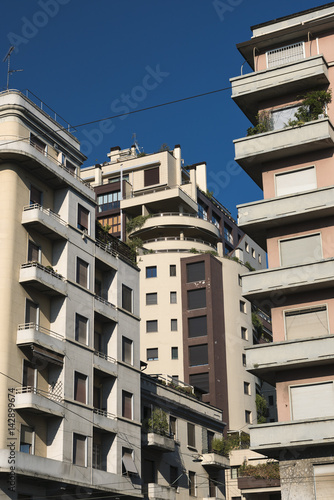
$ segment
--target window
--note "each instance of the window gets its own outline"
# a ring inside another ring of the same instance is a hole
[[[22,383],[23,387],[36,388],[37,382],[37,370],[35,366],[33,364],[26,360],[24,360],[23,365],[23,379]]]
[[[122,361],[129,364],[132,364],[132,355],[133,345],[133,341],[123,336],[122,339]]]
[[[312,166],[307,168],[275,174],[275,180],[276,196],[282,196],[292,194],[309,190],[316,189],[317,185],[316,172],[315,167]]]
[[[28,262],[40,262],[40,247],[30,240],[29,239],[28,246]]]
[[[321,417],[328,417],[334,415],[334,384],[332,380],[328,382],[302,385],[290,387],[291,409],[291,416],[292,420],[303,420]]]
[[[198,217],[204,220],[207,220],[207,206],[202,203],[203,202],[198,201]]]
[[[211,220],[214,225],[219,229],[220,227],[220,218],[214,213],[212,213]]]
[[[232,245],[233,245],[233,240],[232,229],[229,225],[225,224],[224,225],[224,237],[226,241]]]
[[[36,205],[34,204],[42,205],[42,192],[35,187],[31,185],[30,190],[30,205]]]
[[[289,120],[293,120],[295,118],[295,114],[300,106],[289,106],[291,107],[282,108],[275,110],[271,112],[271,130],[277,130],[285,128],[288,124]]]
[[[203,373],[193,374],[189,376],[189,382],[192,386],[197,388],[204,392],[205,394],[209,393],[209,373],[205,372],[207,373]]]
[[[150,320],[146,321],[146,332],[148,333],[157,332],[158,330],[158,321],[156,320]]]
[[[177,276],[176,275],[176,265],[170,265],[169,268],[170,272],[170,276],[173,277]]]
[[[256,253],[254,248],[251,248],[251,252],[253,260],[254,259],[256,259]]]
[[[112,192],[100,195],[97,196],[98,212],[100,213],[104,211],[116,209],[120,207],[121,193],[120,191],[114,191],[116,192]]]
[[[305,57],[304,50],[304,42],[298,42],[296,43],[271,50],[266,53],[267,63],[267,67],[270,68],[286,64],[300,60]]]
[[[290,340],[312,337],[324,336],[329,334],[328,313],[327,308],[324,304],[323,306],[312,307],[308,308],[288,311],[284,311],[286,340]]]
[[[187,279],[188,284],[189,282],[204,281],[205,279],[205,263],[206,262],[202,261],[201,262],[191,263],[186,265]]]
[[[249,395],[251,394],[251,388],[250,383],[246,382],[244,382],[244,394]]]
[[[175,438],[176,438],[177,432],[177,421],[176,417],[172,416],[170,416],[169,421],[169,431],[171,435]]]
[[[77,283],[82,286],[86,288],[88,288],[88,269],[89,265],[86,262],[79,258],[77,258],[76,280]]]
[[[245,246],[245,250],[248,254],[249,252],[249,245],[246,241]]]
[[[76,314],[75,321],[75,340],[84,344],[87,344],[88,321],[88,319],[84,317],[79,314]]]
[[[238,284],[241,288],[242,284],[242,280],[241,275],[238,274]]]
[[[188,422],[187,425],[187,443],[189,447],[195,448],[195,425],[191,423]]]
[[[200,316],[196,317],[188,318],[188,337],[191,338],[203,336],[207,336],[207,316]]]
[[[251,411],[245,410],[245,421],[247,424],[251,424]]]
[[[271,395],[269,395],[268,400],[268,404],[269,406],[273,406],[274,404],[274,397]]]
[[[146,278],[153,278],[157,277],[157,267],[155,266],[148,266],[150,267],[146,267]]]
[[[138,474],[138,472],[134,461],[133,454],[133,450],[125,448],[123,448],[122,453],[122,473],[125,474]]]
[[[153,361],[158,360],[158,348],[148,348],[147,351],[147,361]]]
[[[171,319],[171,331],[176,331],[178,330],[177,319]]]
[[[146,293],[146,305],[156,305],[157,303],[157,293]]]
[[[82,231],[86,230],[88,233],[89,225],[89,212],[87,209],[80,205],[78,205],[78,220],[77,225],[78,229],[82,230]]]
[[[261,254],[258,254],[258,261],[260,265],[262,263],[262,259]]]
[[[102,341],[102,334],[98,332],[94,331],[94,347],[95,351],[99,352],[103,352]]]
[[[122,391],[122,416],[129,419],[132,419],[132,414],[133,410],[132,409],[132,405],[133,395],[130,393],[126,391]]]
[[[241,327],[241,338],[244,340],[248,340],[248,332],[247,328],[243,327]]]
[[[34,454],[34,432],[33,428],[23,425],[21,425],[20,440],[20,452],[21,452],[29,454]]]
[[[178,479],[180,475],[177,467],[173,466],[170,466],[170,481],[169,483],[171,487],[176,488],[178,487]]]
[[[242,363],[245,368],[246,366],[246,354],[242,354]]]
[[[177,302],[177,292],[175,291],[171,291],[170,294],[170,303],[172,304],[176,304]]]
[[[156,483],[156,475],[157,477],[156,470],[156,462],[153,460],[145,459],[143,460],[142,469],[142,473],[143,471],[142,478],[143,484],[147,485],[151,483]]]
[[[237,479],[239,475],[239,467],[233,466],[231,468],[231,479]]]
[[[147,187],[151,185],[159,184],[159,166],[156,167],[147,169],[144,170],[144,186]]]
[[[39,320],[39,305],[27,299],[26,302],[25,319],[25,323],[30,324],[30,323],[34,325],[34,326],[38,326]]]
[[[129,312],[132,312],[132,289],[123,284],[122,285],[122,308]]]
[[[94,443],[93,441],[92,450],[92,468],[99,470],[103,470],[102,455],[102,447],[101,443]]]
[[[206,290],[207,289],[203,288],[201,289],[189,290],[187,291],[188,305],[188,310],[196,309],[201,308],[205,308],[206,306]]]
[[[319,234],[314,234],[301,237],[284,240],[279,241],[281,266],[286,266],[302,264],[319,260],[322,258],[321,235]]]
[[[178,347],[171,347],[171,359],[173,360],[177,360],[178,358]]]
[[[334,498],[334,485],[333,481],[334,473],[334,463],[326,463],[324,464],[314,465],[313,467],[316,498],[318,499],[329,500]]]
[[[208,364],[208,344],[204,344],[202,345],[189,346],[189,366],[197,366],[204,365]]]
[[[246,304],[245,302],[240,300],[240,312],[246,313]]]
[[[209,476],[209,495],[210,499],[211,497],[215,498],[216,496],[216,483],[217,481],[213,479],[213,478]]]
[[[209,453],[213,451],[212,448],[212,443],[215,436],[215,433],[211,431],[207,431],[207,448]]]
[[[32,134],[30,134],[30,145],[32,146],[40,152],[46,155],[47,151],[47,147],[45,143],[39,139],[36,135]]]
[[[119,233],[121,232],[121,216],[119,215],[113,215],[115,216],[111,216],[103,218],[99,218],[98,220],[104,227],[108,226],[108,231],[110,234]]]
[[[66,168],[69,172],[70,173],[72,174],[70,175],[75,175],[76,171],[76,166],[71,162],[67,159],[66,160]]]
[[[196,473],[191,471],[188,472],[189,488],[189,495],[192,496],[196,496]]]
[[[73,436],[73,464],[84,467],[87,467],[87,439],[85,436],[78,434],[74,433]]]
[[[82,403],[87,404],[87,376],[83,374],[76,372],[75,371],[74,382],[74,399],[77,401]]]

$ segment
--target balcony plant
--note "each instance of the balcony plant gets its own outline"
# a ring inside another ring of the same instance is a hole
[[[304,95],[299,97],[299,98],[303,99],[300,106],[295,114],[295,119],[289,119],[288,126],[300,126],[307,122],[313,121],[318,119],[319,115],[323,115],[327,116],[325,113],[327,104],[331,103],[332,97],[332,92],[330,88],[328,91],[322,90],[311,91]]]
[[[147,426],[149,432],[153,432],[163,436],[167,436],[169,433],[169,427],[167,414],[160,408],[155,408],[152,413],[151,418],[148,419]]]
[[[267,419],[268,407],[266,399],[261,395],[260,394],[256,394],[256,399],[257,419],[257,423],[260,424],[266,423]]]
[[[244,461],[239,470],[239,475],[245,477],[251,477],[257,479],[280,479],[279,463],[274,461],[268,461],[268,462],[255,465],[251,465],[247,464],[247,461]]]
[[[253,127],[249,127],[247,130],[247,136],[250,136],[270,131],[272,128],[271,115],[269,111],[261,111],[257,114],[256,118],[257,124]]]
[[[148,215],[144,216],[140,215],[136,217],[135,217],[127,222],[126,227],[126,229],[127,233],[128,233],[136,229],[140,229],[144,224],[146,221],[150,216],[151,215]]]

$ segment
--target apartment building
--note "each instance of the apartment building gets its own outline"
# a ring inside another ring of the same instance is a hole
[[[236,160],[258,185],[263,189],[264,199],[239,206],[239,226],[268,252],[269,269],[250,273],[242,277],[243,295],[249,300],[271,309],[274,343],[265,345],[258,345],[247,349],[247,369],[252,373],[277,386],[278,422],[250,427],[252,449],[279,459],[282,485],[282,499],[328,499],[334,497],[334,480],[333,432],[334,420],[333,321],[334,316],[332,290],[333,278],[333,197],[334,109],[329,97],[334,81],[333,69],[334,2],[329,4],[254,26],[252,39],[238,45],[238,49],[254,71],[232,79],[232,97],[254,126],[250,131],[251,135],[235,140]],[[314,100],[321,103],[315,113]]]
[[[0,389],[0,486],[2,499],[35,498],[82,498],[86,496],[105,498],[119,494],[127,498],[141,497],[140,474],[141,469],[140,454],[141,432],[140,411],[139,294],[139,270],[128,258],[120,244],[116,252],[111,244],[97,242],[95,230],[95,194],[93,189],[79,177],[79,170],[85,158],[80,152],[78,141],[65,126],[44,111],[47,107],[17,91],[9,90],[0,94],[0,188],[4,204],[1,216],[1,307],[2,329]]]

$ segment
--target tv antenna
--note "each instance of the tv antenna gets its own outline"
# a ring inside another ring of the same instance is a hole
[[[23,71],[23,69],[13,70],[10,69],[10,61],[11,55],[15,48],[14,46],[11,46],[8,51],[6,55],[3,60],[3,62],[4,62],[8,61],[7,78],[7,91],[9,88],[9,78],[11,74],[15,72],[19,72]]]
[[[133,133],[132,138],[134,144],[136,148],[137,153],[139,154],[143,152],[143,148],[139,146],[138,141],[137,143],[136,133]]]

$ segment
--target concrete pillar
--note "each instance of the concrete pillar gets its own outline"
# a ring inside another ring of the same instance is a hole
[[[173,152],[173,155],[175,159],[176,165],[176,185],[180,186],[182,182],[181,169],[181,149],[180,145],[175,145]]]
[[[220,240],[217,244],[217,252],[219,257],[223,257],[223,244]]]
[[[196,168],[194,167],[195,168],[190,168],[189,172],[190,174],[191,192],[191,196],[197,203],[197,192],[196,173]]]
[[[99,164],[97,164],[96,163],[94,172],[95,176],[95,185],[102,185],[102,166]]]

